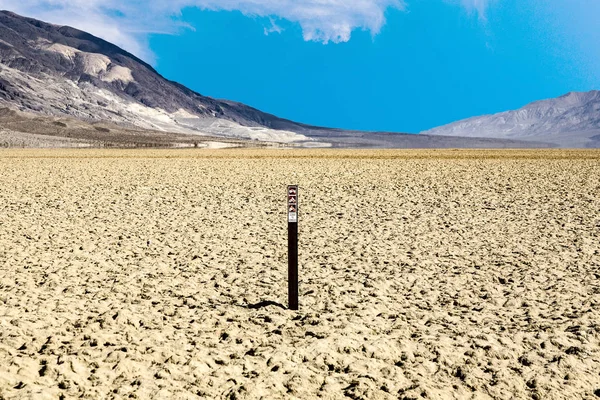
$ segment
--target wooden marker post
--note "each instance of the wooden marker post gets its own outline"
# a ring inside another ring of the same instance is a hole
[[[291,185],[287,188],[288,232],[288,306],[290,310],[298,310],[298,225],[298,185]]]

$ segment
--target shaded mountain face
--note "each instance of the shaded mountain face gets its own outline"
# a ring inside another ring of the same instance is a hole
[[[494,138],[522,140],[531,140],[555,143],[563,147],[600,147],[600,90],[580,93],[572,92],[557,98],[534,102],[518,110],[472,118],[464,120],[423,132],[424,134],[433,135]]]
[[[54,118],[74,118],[91,124],[99,122],[121,125],[126,129],[139,129],[184,135],[205,135],[233,139],[248,139],[308,146],[411,148],[462,148],[549,147],[548,143],[537,143],[508,140],[462,138],[375,132],[362,132],[314,127],[283,119],[236,102],[212,99],[162,77],[148,64],[120,48],[92,35],[67,26],[59,26],[20,16],[7,11],[0,11],[0,107],[14,108],[27,113],[32,112]],[[25,133],[39,135],[39,130],[31,130]],[[86,131],[79,128],[73,132]]]

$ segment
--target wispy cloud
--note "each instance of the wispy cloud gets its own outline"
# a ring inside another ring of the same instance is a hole
[[[486,12],[489,5],[493,0],[460,0],[461,4],[470,12],[476,12],[481,19],[486,20]]]
[[[120,46],[142,58],[152,62],[154,58],[147,44],[147,34],[152,33],[176,33],[183,27],[188,26],[181,19],[181,10],[187,7],[195,7],[206,10],[239,11],[250,17],[267,17],[271,22],[270,26],[265,27],[265,33],[281,32],[281,28],[276,23],[276,19],[284,19],[299,24],[302,28],[304,39],[308,41],[331,42],[338,43],[350,40],[352,32],[357,29],[370,31],[374,35],[378,34],[385,23],[385,12],[390,9],[405,9],[405,0],[207,0],[69,0],[0,0],[0,8],[54,23],[68,25],[84,30]],[[468,8],[484,16],[488,0],[459,0]]]

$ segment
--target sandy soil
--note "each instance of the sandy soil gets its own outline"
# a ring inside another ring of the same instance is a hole
[[[0,399],[117,398],[218,398],[513,399],[591,399],[600,397],[600,151],[485,151],[182,150],[178,151],[0,150]],[[285,185],[300,184],[300,215],[301,311],[293,312],[274,305],[256,309],[251,306],[263,301],[287,304]]]

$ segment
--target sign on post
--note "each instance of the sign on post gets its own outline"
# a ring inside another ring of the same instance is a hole
[[[298,310],[298,185],[291,185],[287,187],[287,204],[288,226],[288,299],[289,309],[294,310]]]

